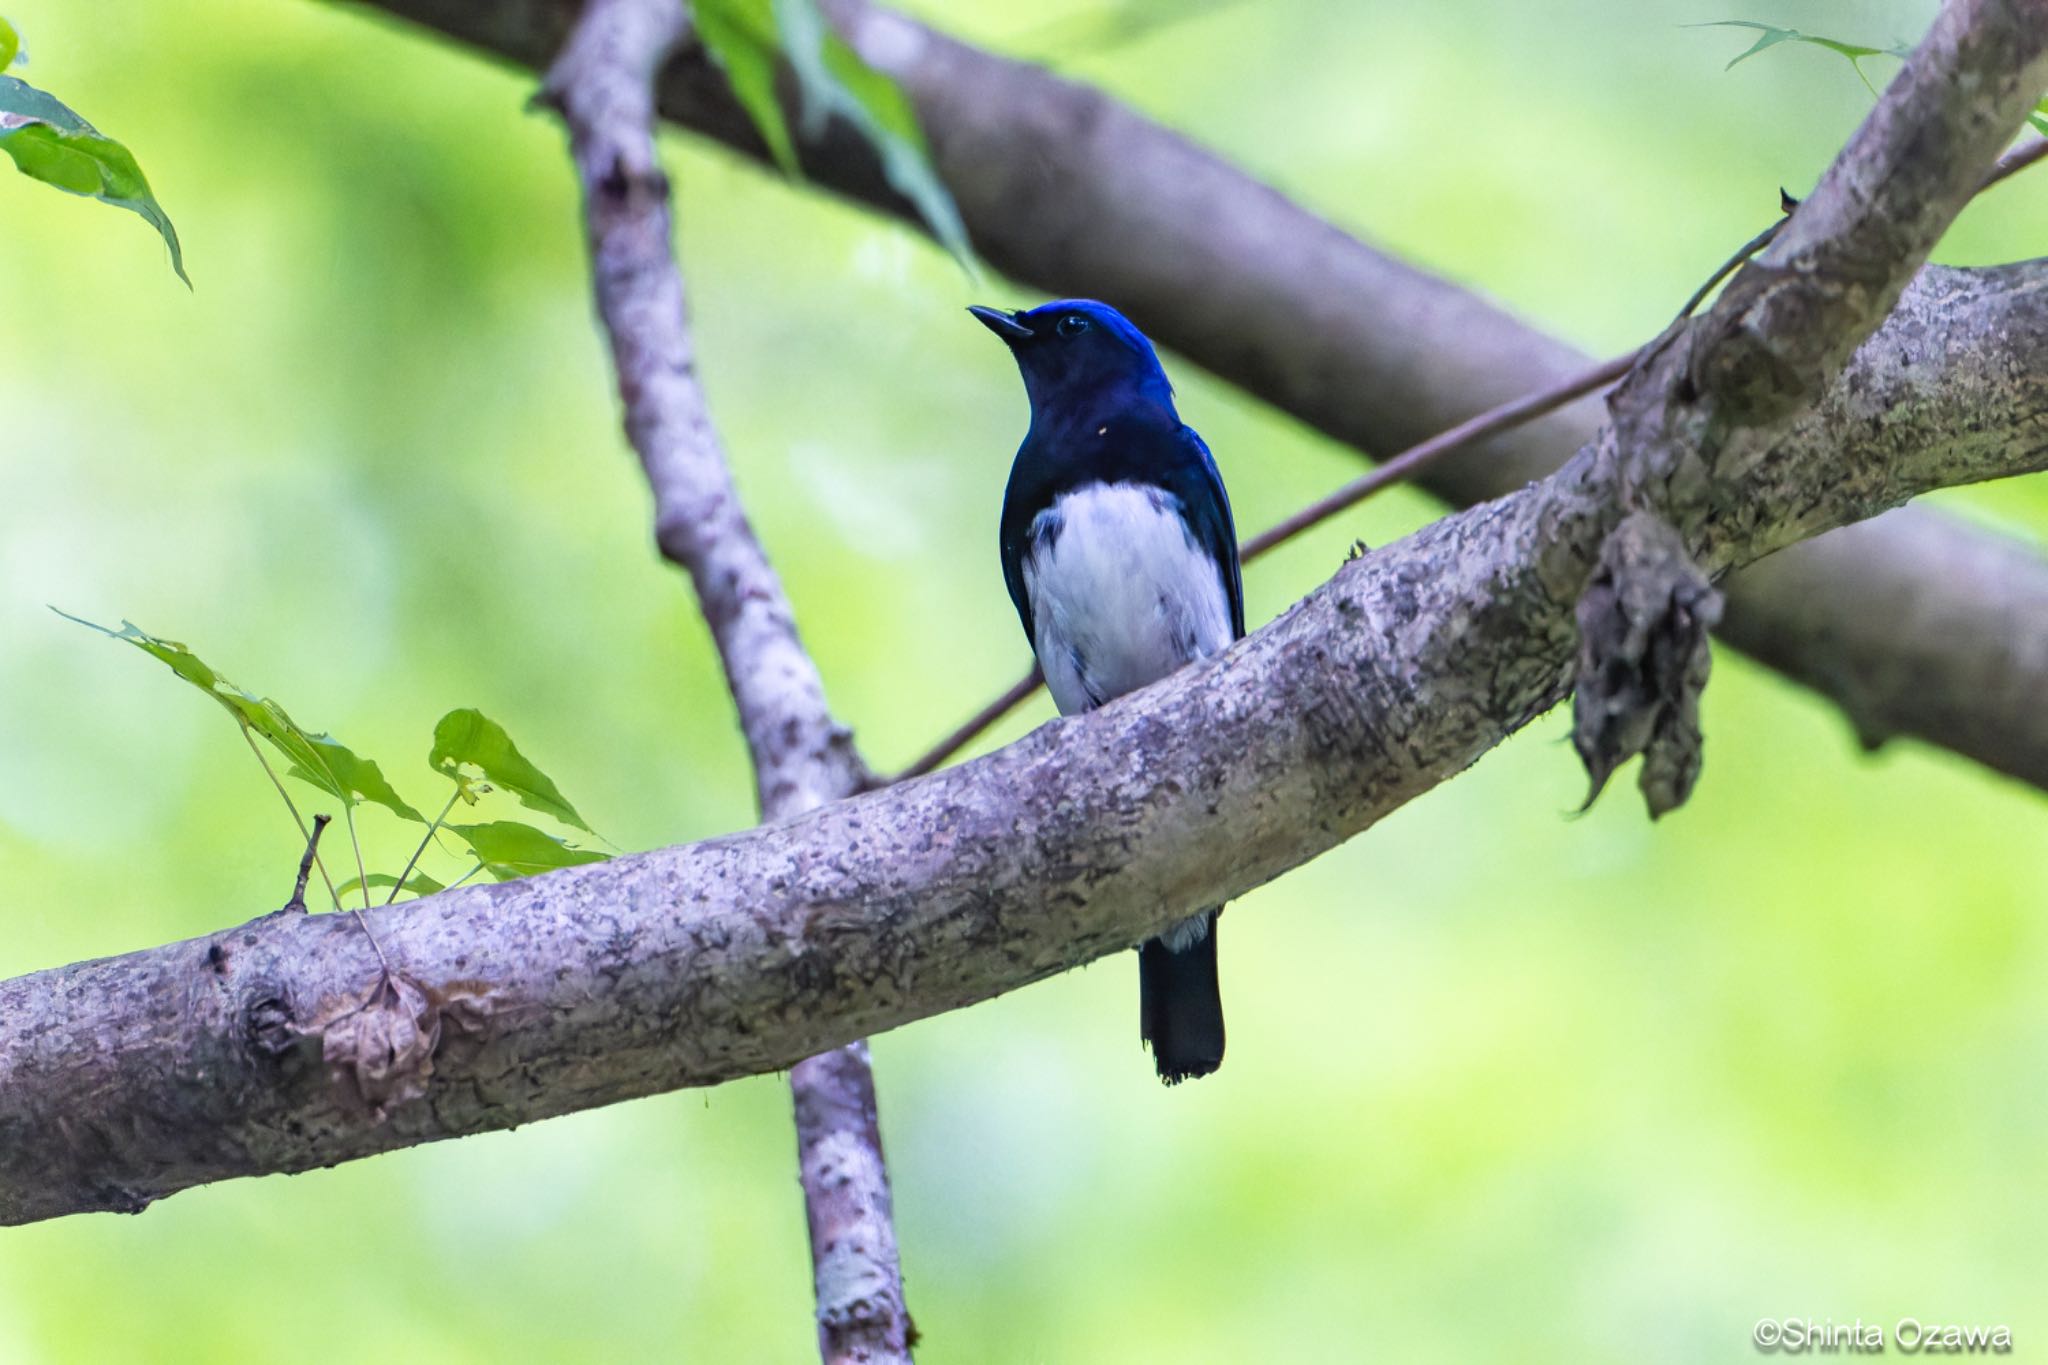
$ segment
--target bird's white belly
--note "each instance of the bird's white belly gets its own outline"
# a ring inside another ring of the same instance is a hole
[[[1158,488],[1135,484],[1095,485],[1065,494],[1033,521],[1022,571],[1033,612],[1035,649],[1055,701],[1063,715],[1082,711],[1165,676],[1190,661],[1222,651],[1232,641],[1231,611],[1217,566],[1186,531],[1177,500]]]

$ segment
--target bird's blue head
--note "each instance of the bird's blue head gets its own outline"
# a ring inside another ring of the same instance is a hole
[[[968,310],[1008,344],[1020,367],[1035,419],[1042,415],[1085,418],[1107,406],[1156,405],[1172,414],[1172,388],[1148,339],[1123,315],[1103,302],[1068,298],[1025,311],[1008,312],[980,305]]]

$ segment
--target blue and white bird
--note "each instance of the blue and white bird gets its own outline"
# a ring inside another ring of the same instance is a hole
[[[1226,648],[1244,633],[1240,565],[1231,511],[1219,471],[1205,443],[1176,414],[1172,388],[1148,339],[1115,309],[1093,300],[1063,300],[1018,313],[978,306],[969,310],[1009,345],[1022,373],[1031,411],[1031,425],[1015,457],[1002,512],[999,547],[1008,591],[1061,714],[1088,710]],[[1168,1084],[1209,1074],[1221,1065],[1225,1038],[1217,968],[1217,907],[1199,912],[1140,945],[1141,1035],[1150,1043],[1159,1075]]]

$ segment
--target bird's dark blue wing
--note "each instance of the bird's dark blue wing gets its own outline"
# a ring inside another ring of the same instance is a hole
[[[1176,463],[1173,492],[1180,498],[1191,532],[1217,565],[1230,606],[1234,638],[1243,638],[1245,631],[1240,563],[1232,513],[1220,473],[1207,446],[1193,429],[1184,425],[1178,431],[1184,454]]]
[[[1055,496],[1052,483],[1039,468],[1042,462],[1027,459],[1021,450],[1007,488],[1000,526],[1000,550],[1004,579],[1027,640],[1035,650],[1036,644],[1032,609],[1023,575],[1023,566],[1032,522],[1040,512],[1050,507]]]

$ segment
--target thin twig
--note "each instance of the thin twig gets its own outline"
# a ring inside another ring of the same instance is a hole
[[[399,892],[450,812],[461,794],[462,787],[458,784],[443,809],[429,826],[422,840],[397,878],[385,904],[394,903]]]
[[[921,776],[933,771],[1035,693],[1044,680],[1041,671],[1035,663],[1026,675],[935,745],[912,764],[889,781],[902,781]]]
[[[2048,138],[2038,138],[2008,150],[1997,162],[1977,190],[1978,195],[2008,178],[2048,157]]]
[[[369,926],[363,910],[351,908],[349,912],[354,918],[373,950],[378,960],[383,981],[388,982],[392,976],[389,961],[376,936]]]
[[[355,861],[358,867],[359,880],[364,902],[364,909],[372,908],[369,880],[353,816],[353,800],[344,793],[343,800],[345,827],[349,835]]]
[[[451,890],[468,882],[486,868],[483,860],[479,859],[477,863],[468,871],[447,886],[443,890]]]
[[[911,98],[934,146],[976,149],[953,183],[958,206],[986,260],[1001,274],[1048,297],[1083,295],[1123,301],[1147,317],[1155,339],[1222,379],[1346,445],[1369,451],[1399,448],[1509,393],[1594,362],[1482,297],[1378,251],[1104,92],[962,41],[870,0],[829,0],[827,7]],[[1993,533],[1924,507],[1782,557],[1734,581],[1722,640],[1847,710],[1867,734],[1909,734],[2007,774],[2048,749],[2048,713],[2017,700],[2048,692],[2048,659],[2017,643],[2011,626],[2033,607],[2039,562],[2017,562],[1998,580],[1928,579],[1914,571],[1927,558],[1994,557],[2006,549]],[[568,4],[462,5],[443,0],[363,0],[517,65],[534,66],[553,51]],[[670,65],[661,83],[672,124],[755,162],[770,154],[713,61],[694,53]],[[1494,498],[1537,476],[1594,435],[1591,405],[1582,405],[1465,478],[1440,480],[1433,491],[1457,503]],[[859,138],[836,136],[805,150],[805,183],[917,228],[918,210],[888,186]],[[1177,287],[1190,274],[1224,277],[1247,308],[1219,312],[1205,293]],[[1134,179],[1164,174],[1174,183],[1176,212],[1162,213],[1156,196],[1119,192]],[[1922,608],[1890,634],[1864,629],[1905,600]],[[1092,205],[1086,240],[1067,230],[1077,196]],[[1984,668],[2009,668],[2014,686],[1986,691]],[[1287,383],[1309,372],[1345,374],[1344,383]],[[1032,109],[1045,117],[989,119],[988,109]],[[1161,259],[1188,265],[1170,280],[1153,267]],[[1307,315],[1342,319],[1333,326],[1300,327]],[[1052,178],[1071,193],[1032,193]],[[1249,254],[1238,248],[1255,239],[1271,249]]]
[[[313,825],[297,871],[294,892],[283,908],[285,912],[307,913],[304,895],[317,854],[317,849],[320,838],[331,819],[327,814],[320,813],[315,815]]]
[[[1421,442],[1294,513],[1243,545],[1242,559],[1248,563],[1392,485],[1407,480],[1435,462],[1488,437],[1539,418],[1571,402],[1610,385],[1626,374],[1641,352],[1631,351],[1545,388],[1502,404]]]
[[[263,770],[286,805],[303,839],[312,844],[314,839],[298,809],[274,769],[257,744],[249,727],[245,723],[241,728],[241,733]],[[318,859],[316,853],[316,864],[329,891],[336,911],[343,908],[340,894],[322,860]],[[318,816],[324,820],[332,817]]]
[[[1706,279],[1684,304],[1677,315],[1681,319],[1690,317],[1721,282],[1770,244],[1779,233],[1787,219],[1782,216],[1745,243]]]
[[[1717,285],[1773,241],[1798,203],[1788,195],[1783,195],[1784,214],[1743,245],[1696,290],[1679,312],[1680,319],[1691,316]],[[2009,150],[1991,169],[1975,193],[1980,194],[2020,171],[2048,156],[2048,139],[2038,139]]]

